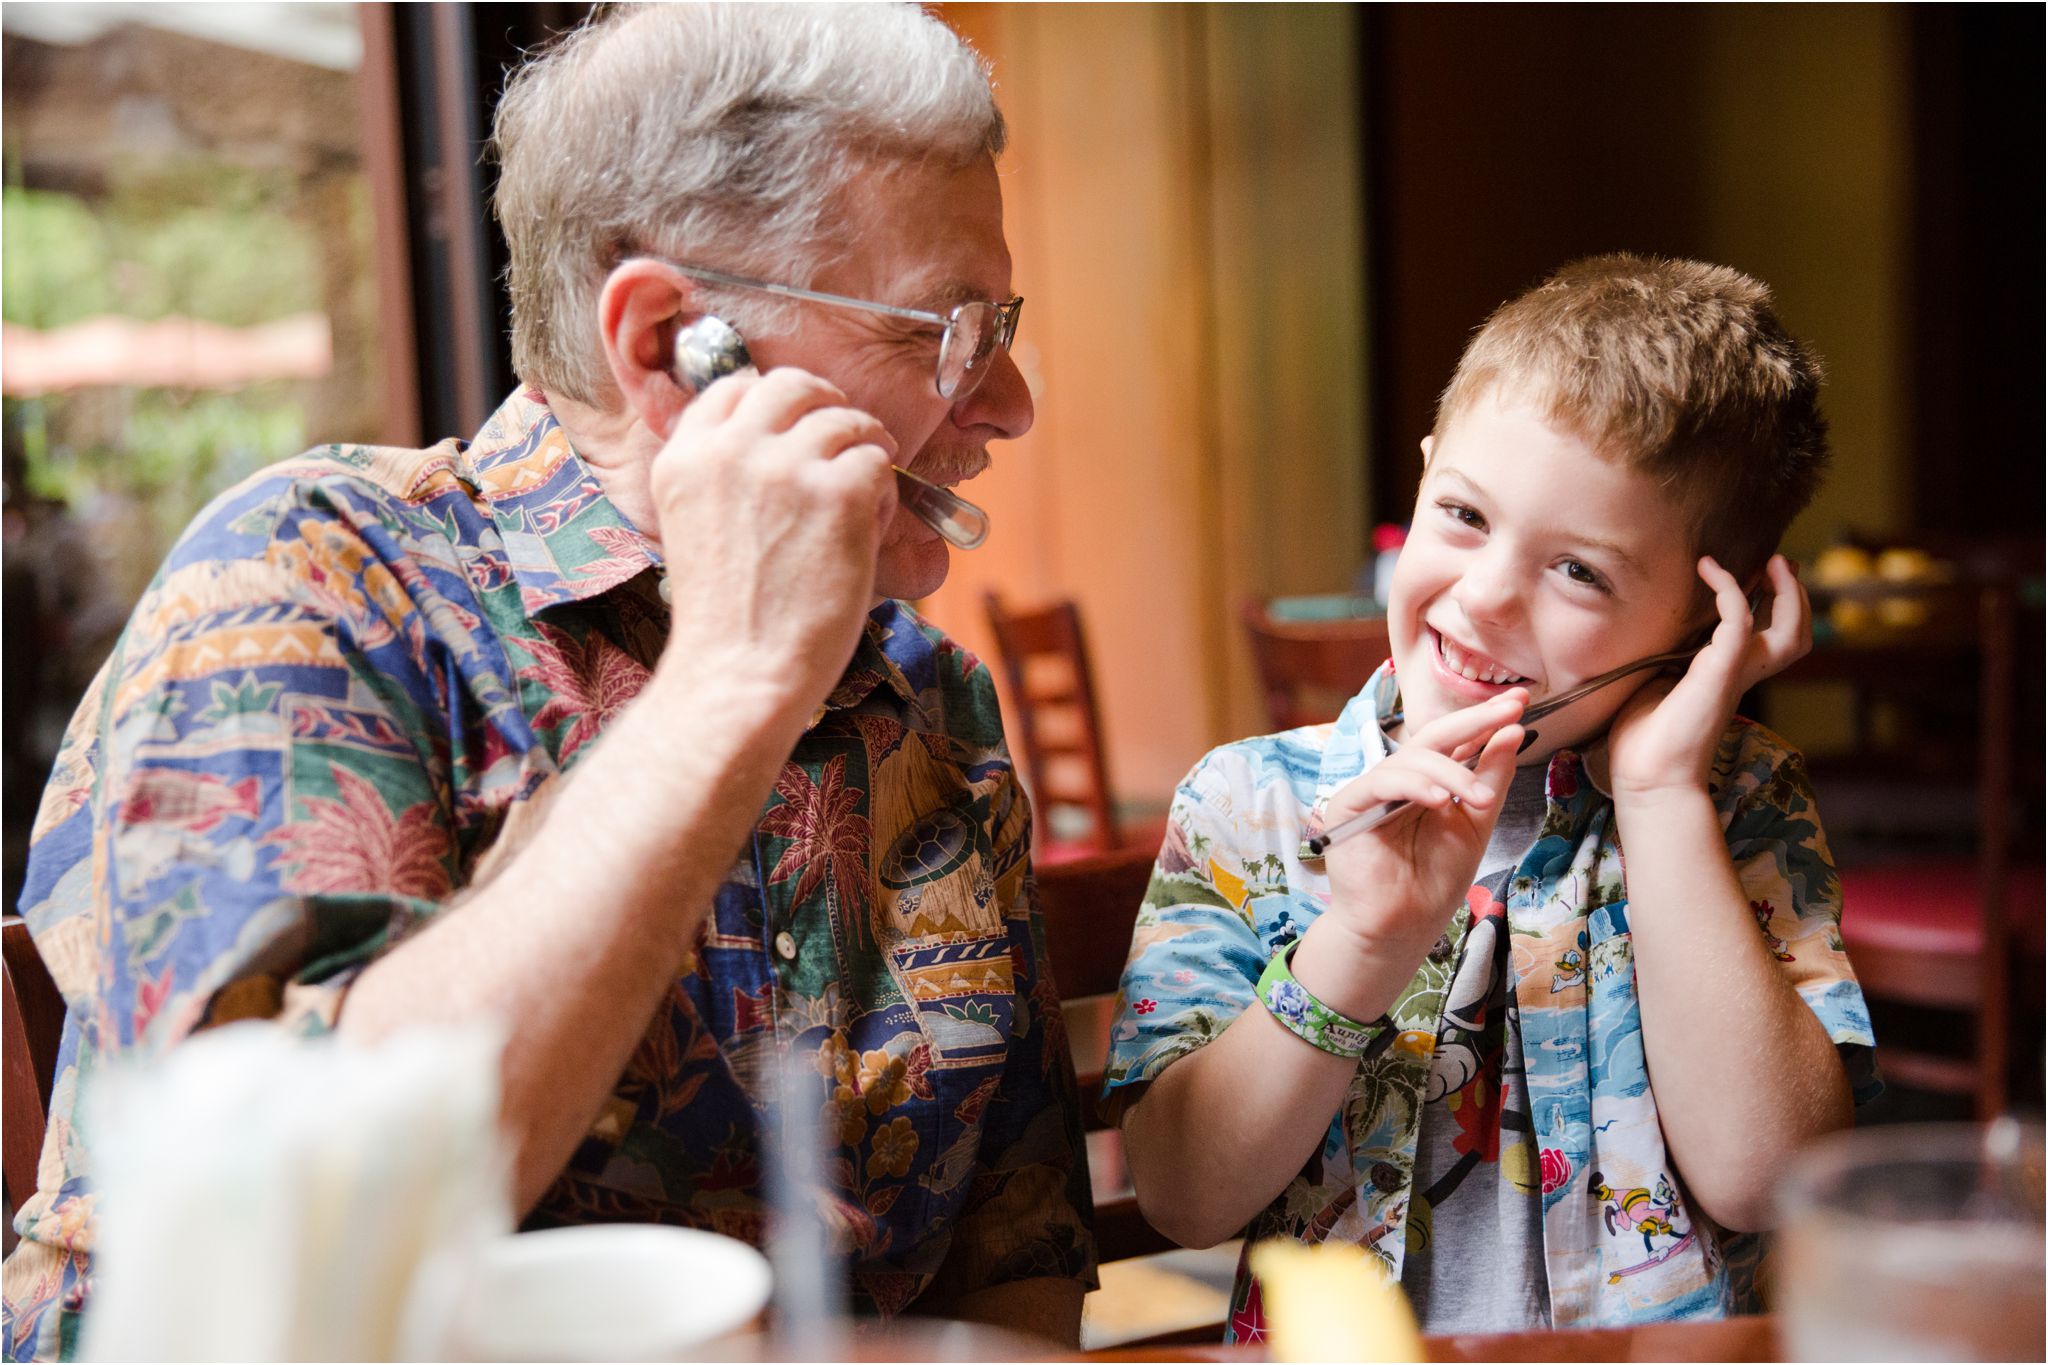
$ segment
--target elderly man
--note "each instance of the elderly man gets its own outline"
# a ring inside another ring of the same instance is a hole
[[[486,1019],[506,1029],[502,1111],[526,1227],[636,1219],[689,1224],[760,1241],[766,1216],[760,1153],[778,1057],[808,1068],[834,1150],[823,1163],[858,1306],[888,1316],[910,1307],[1074,1336],[1094,1262],[1076,1097],[1028,876],[1029,823],[984,668],[903,604],[943,581],[948,547],[897,503],[891,461],[946,486],[981,472],[988,443],[1028,428],[1032,401],[1006,350],[1016,316],[994,159],[1005,137],[983,65],[939,22],[910,7],[676,6],[625,12],[575,34],[513,77],[496,124],[521,388],[475,436],[419,451],[329,446],[268,470],[215,501],[175,548],[80,711],[41,806],[24,910],[71,1010],[41,1189],[17,1219],[25,1242],[5,1269],[12,1355],[66,1353],[84,1300],[91,1223],[90,1156],[73,1141],[70,1082],[116,1054],[155,1054],[197,1030],[248,1017],[372,1040],[415,1025]],[[757,366],[694,395],[671,371],[677,330],[710,313],[744,332]],[[795,300],[762,285],[800,285],[840,301]]]

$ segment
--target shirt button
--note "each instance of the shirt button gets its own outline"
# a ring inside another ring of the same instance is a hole
[[[787,931],[783,931],[778,933],[774,941],[775,951],[785,960],[794,960],[797,955],[797,944],[792,934]]]

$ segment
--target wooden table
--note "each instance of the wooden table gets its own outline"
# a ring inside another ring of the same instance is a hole
[[[1737,1362],[1775,1361],[1781,1358],[1776,1319],[1768,1315],[1718,1321],[1663,1323],[1632,1327],[1433,1337],[1425,1339],[1426,1358],[1433,1362],[1521,1361],[1544,1362],[1724,1361]],[[1104,1361],[1211,1361],[1247,1364],[1268,1360],[1264,1348],[1201,1344],[1107,1349],[1083,1354],[1082,1359]]]

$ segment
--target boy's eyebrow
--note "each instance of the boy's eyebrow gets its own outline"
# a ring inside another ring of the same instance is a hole
[[[1620,561],[1633,573],[1640,576],[1643,568],[1636,556],[1618,542],[1573,531],[1569,537],[1575,544],[1602,552]],[[1460,471],[1452,468],[1445,468],[1435,472],[1439,478],[1459,483],[1473,496],[1482,500],[1490,500],[1490,495],[1474,481]]]
[[[1573,539],[1580,545],[1603,552],[1619,560],[1634,574],[1641,575],[1641,565],[1634,555],[1618,543],[1600,538],[1574,534]]]

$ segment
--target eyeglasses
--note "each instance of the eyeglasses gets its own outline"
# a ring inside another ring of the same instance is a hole
[[[681,274],[716,285],[753,290],[832,306],[872,312],[943,326],[944,330],[937,359],[935,381],[938,394],[949,401],[959,401],[973,392],[986,374],[987,364],[999,346],[1008,352],[1017,330],[1023,299],[1017,295],[1002,304],[986,301],[967,301],[943,315],[749,278],[711,269],[670,262]]]

